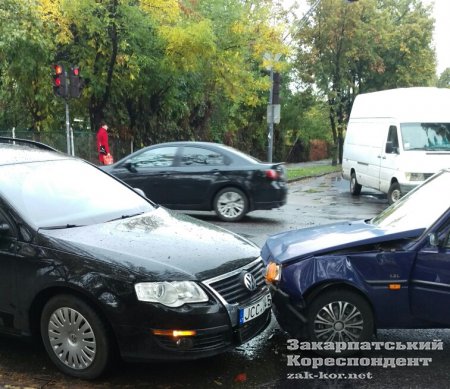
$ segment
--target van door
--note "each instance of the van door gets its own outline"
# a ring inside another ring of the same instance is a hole
[[[387,193],[389,189],[392,177],[394,177],[396,174],[398,164],[398,160],[400,157],[400,153],[398,137],[398,127],[394,124],[390,124],[387,139],[383,139],[383,146],[381,150],[380,161],[379,189],[381,192]]]

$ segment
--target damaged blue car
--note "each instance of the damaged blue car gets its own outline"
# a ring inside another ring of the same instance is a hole
[[[450,328],[450,168],[435,175],[374,218],[369,220],[353,222],[344,222],[280,233],[269,238],[262,249],[262,257],[266,264],[266,278],[271,286],[274,312],[281,327],[294,337],[317,342],[360,342],[370,340],[377,329],[386,328]]]

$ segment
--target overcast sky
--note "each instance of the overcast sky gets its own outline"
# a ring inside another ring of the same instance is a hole
[[[437,74],[440,75],[446,68],[450,68],[450,0],[423,0],[423,4],[430,4],[434,2],[434,12],[433,14],[436,20],[435,24],[434,39],[437,56]]]
[[[433,15],[435,19],[434,44],[436,49],[437,59],[437,67],[436,71],[439,76],[446,68],[450,68],[450,0],[422,0],[423,3],[427,5],[434,3],[434,10]],[[301,7],[301,9],[307,9],[306,0],[297,0],[297,2]],[[287,7],[292,4],[295,0],[283,0]]]

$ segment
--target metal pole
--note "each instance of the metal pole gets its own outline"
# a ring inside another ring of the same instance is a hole
[[[74,147],[74,140],[73,129],[70,125],[70,131],[71,147],[71,155],[74,156],[75,156]]]
[[[274,121],[274,117],[273,96],[273,67],[271,67],[270,72],[270,79],[271,85],[269,97],[269,109],[271,113],[270,114],[269,126],[268,141],[268,162],[272,162],[273,146]]]
[[[71,155],[71,149],[70,130],[69,109],[69,107],[67,99],[65,99],[65,104],[66,122],[66,129],[67,147],[67,154],[70,155]]]

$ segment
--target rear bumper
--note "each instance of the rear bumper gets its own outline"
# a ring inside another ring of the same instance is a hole
[[[270,199],[267,193],[263,198],[255,198],[252,205],[252,210],[267,210],[275,208],[279,208],[287,203],[287,194],[288,192],[287,185],[275,189],[271,188],[270,193],[271,194]]]

